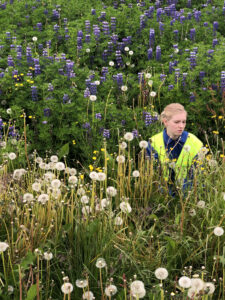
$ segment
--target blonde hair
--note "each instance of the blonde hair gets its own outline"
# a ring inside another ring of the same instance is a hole
[[[163,119],[169,120],[173,117],[172,116],[178,113],[180,113],[185,112],[187,116],[187,112],[184,108],[184,106],[179,103],[172,103],[168,105],[164,108],[164,109],[160,116],[161,121],[165,120]]]

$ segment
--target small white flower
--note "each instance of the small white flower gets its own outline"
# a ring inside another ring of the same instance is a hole
[[[156,92],[152,91],[151,93],[150,91],[150,96],[153,97],[157,96],[156,95]]]
[[[90,203],[89,202],[89,197],[87,195],[83,195],[81,198],[81,203],[86,204]]]
[[[9,107],[6,111],[7,114],[11,114],[12,113],[12,109],[10,108]]]
[[[206,282],[204,285],[204,289],[205,291],[208,295],[212,295],[214,293],[215,289],[215,285],[214,284],[210,282]]]
[[[162,280],[166,279],[168,276],[168,272],[166,268],[159,267],[161,268],[157,268],[155,271],[155,275],[157,279]]]
[[[92,180],[98,180],[98,173],[94,171],[90,173],[89,176]]]
[[[148,83],[148,84],[151,88],[153,84],[153,80],[149,80]]]
[[[213,232],[215,232],[213,233],[217,236],[222,236],[224,233],[224,229],[221,227],[215,227]]]
[[[117,155],[116,161],[119,163],[124,163],[125,161],[125,157],[123,155],[119,155],[118,157]]]
[[[52,259],[53,258],[53,254],[50,252],[44,252],[43,254],[43,258],[48,261]]]
[[[175,54],[179,53],[179,49],[177,48],[175,48],[174,51]]]
[[[184,288],[188,288],[191,287],[191,280],[190,278],[186,276],[182,276],[179,280],[178,282],[180,287]]]
[[[144,297],[146,293],[145,286],[144,288],[144,284],[143,282],[139,280],[136,280],[132,282],[130,286],[131,295],[135,298],[138,298],[139,299]]]
[[[32,184],[32,189],[37,192],[39,192],[41,189],[41,184],[38,182],[36,182]]]
[[[91,207],[87,205],[83,207],[82,210],[82,214],[85,215],[89,215],[92,211]]]
[[[110,61],[109,64],[110,66],[114,66],[114,62],[112,61]]]
[[[73,285],[71,283],[67,282],[65,283],[61,286],[62,293],[63,292],[65,294],[70,294],[73,290]]]
[[[58,162],[55,164],[55,168],[59,171],[61,171],[65,170],[65,164],[62,162]]]
[[[120,204],[120,208],[122,212],[126,213],[130,213],[132,210],[132,209],[129,203],[124,201],[125,202],[121,202]]]
[[[98,181],[105,181],[106,179],[106,174],[102,172],[97,173],[98,175]]]
[[[131,55],[132,56],[134,52],[131,50],[129,51],[129,55]]]
[[[141,148],[145,148],[145,150],[148,146],[148,142],[144,140],[143,140],[139,142],[139,147]]]
[[[122,87],[121,85],[121,90],[125,92],[126,91],[128,90],[128,87],[124,85]]]
[[[0,242],[0,253],[6,251],[9,246],[8,243],[2,242]]]
[[[129,51],[129,47],[125,47],[124,49],[127,53]]]
[[[34,197],[33,198],[33,194],[29,193],[25,193],[23,196],[23,203],[29,202],[28,203],[32,201],[33,201]]]
[[[117,287],[114,285],[111,284],[105,288],[105,293],[107,297],[110,297],[116,294],[117,292]]]
[[[114,223],[115,225],[120,226],[123,224],[123,219],[121,217],[117,216],[116,218],[115,216]]]
[[[102,268],[106,267],[106,262],[104,258],[98,258],[96,262],[96,267],[101,269]]]
[[[57,155],[53,155],[50,157],[50,161],[54,163],[57,163],[58,161],[58,156]]]
[[[197,202],[197,207],[201,208],[205,208],[205,201],[201,200]]]
[[[8,158],[11,160],[14,160],[16,158],[16,154],[13,152],[12,152],[8,154]]]
[[[190,209],[189,211],[189,215],[193,217],[194,215],[195,217],[196,213],[195,209]]]
[[[124,139],[128,141],[132,141],[134,137],[133,133],[131,132],[127,132],[126,134],[125,132]]]
[[[90,291],[85,291],[87,292],[83,293],[82,298],[85,300],[91,300],[95,299],[94,296],[94,294]]]
[[[61,183],[59,179],[55,179],[51,181],[51,185],[53,189],[58,189],[61,185]]]
[[[134,170],[132,174],[132,176],[136,178],[140,176],[140,172],[138,170]]]
[[[74,174],[72,177],[71,175],[68,179],[69,184],[73,184],[71,185],[77,184],[78,180],[78,179]]]
[[[145,76],[145,78],[150,79],[152,76],[152,74],[148,73],[146,73]]]
[[[98,80],[96,80],[95,83],[96,85],[100,85],[100,81]]]
[[[88,286],[88,281],[85,279],[80,279],[76,280],[76,286],[80,288],[84,288]]]
[[[119,148],[123,150],[127,148],[127,143],[125,142],[123,142],[119,144]]]
[[[37,37],[35,36],[33,37],[32,38],[33,42],[36,42],[37,41]]]
[[[204,283],[203,280],[202,280],[199,278],[191,278],[191,288],[192,288],[197,292],[201,291],[204,287]]]
[[[116,196],[117,192],[117,191],[113,186],[109,186],[109,188],[108,186],[106,191],[108,195],[112,197]]]
[[[183,150],[186,152],[190,152],[191,146],[189,145],[184,145]]]
[[[86,48],[86,53],[90,53],[90,49],[88,48]]]
[[[45,204],[49,199],[49,195],[47,194],[41,194],[40,196],[39,194],[38,201],[39,202],[42,204]]]
[[[95,95],[90,95],[89,99],[91,99],[89,100],[93,102],[97,100],[97,96]]]

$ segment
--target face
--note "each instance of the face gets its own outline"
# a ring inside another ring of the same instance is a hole
[[[181,135],[184,130],[185,129],[187,116],[185,112],[180,112],[182,113],[176,113],[175,116],[174,114],[170,120],[166,120],[166,118],[163,123],[164,123],[165,127],[166,127],[167,133],[172,139],[176,139]]]

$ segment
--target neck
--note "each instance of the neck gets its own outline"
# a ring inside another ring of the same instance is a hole
[[[173,135],[169,133],[166,131],[168,136],[173,140],[177,140],[181,135],[180,135],[176,136],[178,135]]]

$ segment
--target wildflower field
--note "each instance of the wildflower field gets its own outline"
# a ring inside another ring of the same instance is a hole
[[[59,299],[161,299],[225,299],[225,161],[224,154],[225,66],[225,3],[221,0],[124,0],[106,1],[50,0],[1,0],[0,5],[0,285],[0,299],[30,300]],[[187,130],[199,137],[205,145],[195,162],[192,189],[184,191],[176,185],[176,195],[170,195],[168,184],[161,176],[157,162],[146,157],[146,148],[150,137],[163,129],[158,117],[165,106],[174,102],[180,102],[188,112]]]

